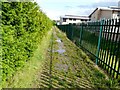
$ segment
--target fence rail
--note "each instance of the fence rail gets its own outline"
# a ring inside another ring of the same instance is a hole
[[[71,40],[77,45],[82,47],[88,51],[95,56],[96,60],[95,61],[97,65],[98,65],[107,71],[111,76],[116,78],[120,77],[120,19],[110,19],[108,20],[104,20],[93,22],[84,23],[79,25],[71,25],[73,24],[65,25],[58,25],[58,28],[64,32],[66,33],[67,37]]]

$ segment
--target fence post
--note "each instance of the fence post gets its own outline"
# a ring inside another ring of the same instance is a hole
[[[71,34],[72,36],[71,31],[71,24],[69,24],[68,27],[68,37],[71,41]]]
[[[79,40],[80,44],[81,46],[82,37],[83,25],[84,24],[81,24],[80,35],[80,42]]]
[[[98,59],[100,50],[100,46],[102,34],[103,27],[104,21],[103,19],[100,23],[100,31],[99,36],[97,49],[96,56],[96,66],[98,63]]]
[[[73,36],[74,30],[73,29],[73,25],[71,23],[71,30],[72,32],[71,39],[73,42]]]

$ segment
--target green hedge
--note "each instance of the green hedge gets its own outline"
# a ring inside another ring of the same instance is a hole
[[[10,77],[17,71],[21,69],[25,64],[25,62],[29,61],[31,56],[33,56],[33,52],[35,51],[43,36],[45,36],[46,32],[51,29],[52,25],[52,21],[45,15],[37,4],[38,3],[28,2],[2,2],[2,25],[1,23],[2,31],[2,81],[6,81]]]

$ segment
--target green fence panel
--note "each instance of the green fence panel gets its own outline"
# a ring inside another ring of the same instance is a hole
[[[64,32],[66,33],[67,37],[77,45],[85,49],[86,50],[96,58],[94,61],[95,63],[107,71],[112,77],[116,77],[116,78],[120,77],[120,19],[111,19],[107,20],[104,20],[100,21],[92,22],[83,23],[79,25],[75,25],[71,24],[67,25],[58,25],[58,28]]]

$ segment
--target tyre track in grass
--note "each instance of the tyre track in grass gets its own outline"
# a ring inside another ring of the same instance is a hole
[[[93,88],[93,86],[89,83],[91,82],[88,82],[85,78],[81,78],[76,76],[77,72],[75,66],[77,65],[74,65],[75,61],[74,63],[74,59],[70,58],[72,57],[68,55],[70,53],[68,52],[73,50],[68,47],[70,46],[67,46],[65,47],[63,38],[62,37],[58,37],[60,36],[56,34],[61,32],[56,32],[56,30],[54,30],[54,35],[55,41],[61,40],[60,41],[62,42],[57,42],[59,43],[55,44],[55,49],[60,49],[58,50],[62,49],[61,50],[66,52],[61,53],[57,52],[58,55],[56,56],[55,54],[56,59],[54,59],[55,63],[53,66],[54,67],[54,71],[58,71],[59,74],[58,74],[57,73],[57,72],[53,74],[55,78],[57,76],[60,74],[61,75],[63,76],[58,78],[61,80],[58,84],[62,84],[64,87],[69,88],[85,88],[90,89],[88,88]],[[70,49],[65,48],[67,47]],[[57,62],[56,60],[58,58]]]

